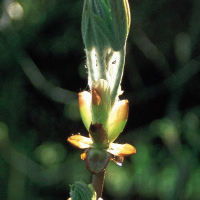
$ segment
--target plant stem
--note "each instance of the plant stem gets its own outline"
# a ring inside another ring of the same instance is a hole
[[[96,192],[97,196],[97,200],[98,200],[98,197],[99,199],[102,195],[103,188],[105,175],[105,171],[102,172],[98,174],[93,174],[92,183],[92,185],[94,189]]]

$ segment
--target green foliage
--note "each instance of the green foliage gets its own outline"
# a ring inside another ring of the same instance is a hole
[[[76,182],[76,183],[70,186],[70,192],[71,200],[96,200],[96,194],[92,186],[93,185],[88,185],[83,182]]]

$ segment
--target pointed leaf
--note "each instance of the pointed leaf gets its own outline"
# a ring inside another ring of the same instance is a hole
[[[128,156],[132,154],[135,154],[136,152],[136,151],[135,147],[129,144],[119,144],[113,143],[109,146],[111,147],[106,151],[108,152],[112,154],[112,155],[119,156]]]

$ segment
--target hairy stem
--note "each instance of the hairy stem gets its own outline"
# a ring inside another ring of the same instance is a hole
[[[92,185],[96,192],[97,196],[97,200],[102,196],[103,186],[104,185],[105,171],[102,172],[98,174],[93,174],[92,183]]]

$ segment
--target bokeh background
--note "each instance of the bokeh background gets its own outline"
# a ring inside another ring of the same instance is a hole
[[[88,88],[87,84],[86,59],[81,34],[81,19],[83,0],[0,0],[0,7],[0,200],[63,200],[69,197],[69,185],[80,180],[90,184],[91,176],[87,171],[84,162],[79,158],[82,151],[71,146],[65,141],[71,134],[80,132],[84,135],[88,135],[80,119],[77,101],[77,93]],[[116,141],[120,143],[130,143],[136,147],[137,154],[126,159],[122,167],[109,163],[105,181],[104,200],[200,200],[200,51],[200,0],[130,0],[132,23],[128,40],[127,49],[126,63],[122,86],[124,93],[121,98],[130,100],[130,113],[128,122],[124,131]]]

